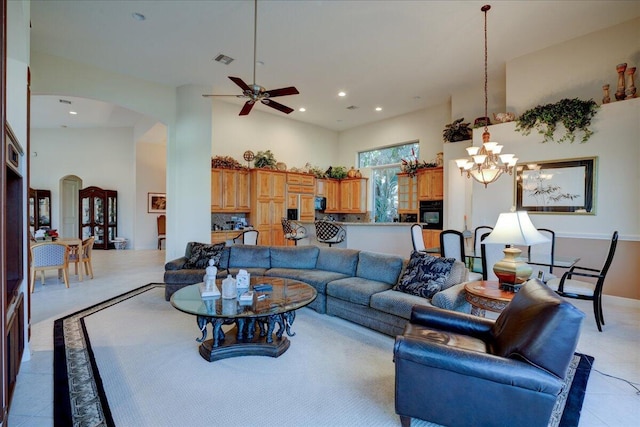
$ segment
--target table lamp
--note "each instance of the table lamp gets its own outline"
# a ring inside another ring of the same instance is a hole
[[[538,231],[532,223],[526,211],[516,211],[518,212],[501,213],[492,232],[481,242],[484,244],[499,244],[529,246],[547,242],[550,240]],[[493,266],[493,270],[499,280],[501,289],[516,292],[521,288],[523,283],[528,280],[532,273],[532,268],[520,258],[521,250],[514,247],[508,247],[503,250],[505,257]]]

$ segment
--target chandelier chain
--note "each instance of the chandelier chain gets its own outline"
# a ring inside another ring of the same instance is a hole
[[[485,122],[484,131],[488,133],[488,64],[488,54],[487,21],[487,12],[490,8],[490,5],[486,5],[481,9],[484,13],[484,102]]]

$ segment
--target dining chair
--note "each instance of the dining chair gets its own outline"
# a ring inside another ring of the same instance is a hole
[[[258,230],[247,230],[232,239],[234,244],[253,245],[257,245],[258,240],[259,232]]]
[[[160,250],[162,246],[162,241],[166,241],[166,216],[164,215],[159,215],[157,218],[157,244],[158,250]]]
[[[493,227],[489,226],[479,226],[474,229],[473,246],[474,251],[476,254],[480,254],[481,250],[481,244],[482,236],[486,233],[490,233],[493,229]]]
[[[553,275],[553,265],[555,250],[555,234],[552,230],[544,228],[538,228],[537,230],[550,240],[547,242],[534,245],[528,247],[528,257],[529,261],[545,263],[550,265],[541,266],[541,265],[530,264],[532,271],[532,278],[538,278],[541,271],[544,274],[543,283],[557,277]]]
[[[593,301],[593,310],[598,330],[602,333],[602,325],[605,324],[603,315],[602,302],[602,292],[605,279],[613,259],[616,249],[618,238],[618,231],[614,231],[611,240],[607,257],[602,268],[598,269],[586,267],[573,266],[559,278],[552,279],[547,281],[547,285],[557,293],[563,297],[587,300]],[[595,281],[586,281],[574,279],[573,276],[588,278]]]
[[[55,242],[45,242],[43,243],[37,243],[30,246],[31,261],[30,272],[30,292],[33,293],[35,288],[35,278],[37,270],[41,272],[41,282],[44,287],[45,284],[45,270],[58,270],[58,279],[62,276],[66,287],[69,288],[68,275],[69,247],[63,243]]]
[[[422,232],[422,226],[416,223],[411,226],[411,233],[413,248],[414,251],[426,251],[426,249]]]
[[[283,229],[285,239],[293,241],[296,246],[299,239],[300,240],[307,237],[307,233],[306,228],[296,221],[290,220],[283,217],[281,221]]]
[[[493,266],[499,261],[504,258],[504,253],[503,251],[506,246],[503,244],[486,244],[481,242],[491,233],[484,233],[480,238],[480,246],[482,257],[482,274],[483,280],[495,281],[499,280],[493,270]]]
[[[346,231],[341,225],[332,221],[320,220],[314,223],[316,235],[316,238],[319,242],[328,244],[330,248],[334,244],[340,243],[344,241],[346,237]]]
[[[73,263],[74,265],[75,274],[78,275],[78,268],[84,268],[84,274],[92,279],[94,278],[93,273],[91,255],[92,257],[92,251],[95,241],[95,237],[92,236],[82,241],[82,245],[79,247],[70,247],[69,258],[69,263]],[[81,261],[78,252],[80,249],[82,252],[82,258]],[[80,262],[84,265],[79,266]]]
[[[445,230],[440,233],[440,248],[441,256],[447,258],[453,258],[466,264],[466,259],[464,239],[465,239],[464,234],[456,230]],[[468,276],[468,281],[478,281],[484,279],[481,273],[469,271]]]

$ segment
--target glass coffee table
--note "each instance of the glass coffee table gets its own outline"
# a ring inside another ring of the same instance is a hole
[[[231,357],[254,355],[277,357],[284,353],[289,347],[290,343],[285,334],[292,337],[291,327],[295,319],[295,311],[313,302],[317,295],[316,289],[306,283],[291,279],[258,276],[251,278],[250,289],[254,291],[253,300],[246,302],[237,299],[224,299],[220,297],[201,297],[199,284],[190,285],[179,290],[171,296],[171,303],[176,309],[195,316],[202,336],[196,340],[201,343],[199,350],[201,356],[209,362]],[[272,289],[258,291],[254,290],[254,285],[269,284]],[[207,340],[207,324],[212,324],[212,338]],[[225,333],[222,325],[235,325]],[[222,278],[215,281],[220,291]]]

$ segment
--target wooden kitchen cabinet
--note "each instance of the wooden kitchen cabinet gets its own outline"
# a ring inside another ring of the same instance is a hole
[[[348,178],[340,181],[340,204],[339,213],[366,213],[367,187],[367,178],[362,178],[348,179]]]
[[[418,214],[418,192],[417,179],[416,175],[412,176],[406,173],[400,173],[397,175],[398,179],[398,214]]]
[[[424,243],[426,248],[436,248],[440,246],[439,236],[442,230],[428,229],[423,229],[422,231]]]
[[[250,196],[251,212],[249,217],[251,223],[259,232],[259,245],[265,245],[280,246],[284,245],[284,235],[281,223],[281,219],[286,216],[286,205],[287,201],[285,197],[286,187],[286,173],[275,171],[257,169],[253,169],[250,174],[251,186]]]
[[[442,200],[444,195],[443,186],[443,170],[442,166],[437,168],[425,168],[418,171],[417,176],[417,191],[419,200]]]
[[[250,180],[248,170],[220,169],[211,169],[211,212],[249,212],[250,208],[250,201],[249,186]]]
[[[321,197],[326,197],[326,208],[324,213],[340,213],[340,181],[335,179],[317,179],[317,190],[316,194]]]

